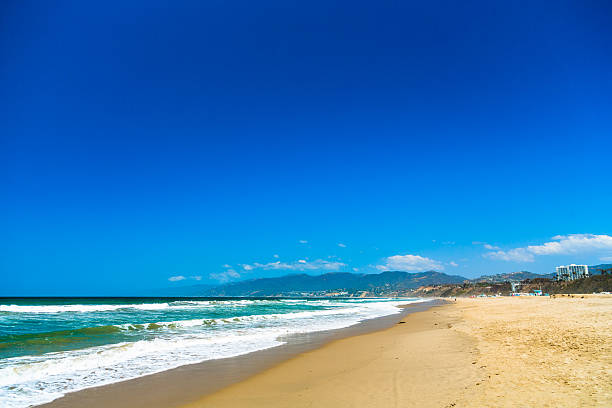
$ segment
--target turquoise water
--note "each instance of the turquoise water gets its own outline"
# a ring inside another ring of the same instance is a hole
[[[347,327],[364,320],[399,313],[398,305],[419,300],[413,299],[306,299],[239,298],[0,298],[0,406],[8,408],[26,407],[51,401],[69,392],[137,377],[196,362],[239,355],[284,344],[281,336]]]
[[[61,351],[119,342],[144,340],[154,338],[159,332],[158,322],[179,322],[196,319],[230,319],[253,315],[265,315],[303,311],[325,310],[325,306],[316,301],[292,302],[288,303],[280,300],[258,299],[189,298],[76,298],[72,299],[0,299],[0,359],[10,357]],[[167,326],[163,328],[171,331],[179,327]],[[206,330],[214,330],[216,326],[212,324]]]

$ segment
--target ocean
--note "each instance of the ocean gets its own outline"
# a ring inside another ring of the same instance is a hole
[[[197,362],[236,356],[285,344],[287,335],[345,328],[365,320],[399,313],[399,305],[423,301],[419,299],[339,299],[239,298],[0,298],[0,408],[22,408],[49,402],[70,392],[138,377]]]

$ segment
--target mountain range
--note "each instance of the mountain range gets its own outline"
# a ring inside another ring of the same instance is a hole
[[[390,271],[377,274],[331,273],[316,276],[305,274],[297,274],[271,278],[264,278],[230,283],[205,290],[203,295],[210,296],[266,296],[335,291],[342,291],[352,293],[359,291],[377,292],[384,290],[402,290],[411,289],[426,285],[445,283],[460,283],[466,280],[463,276],[449,275],[434,271],[411,273],[396,271]]]
[[[589,273],[592,275],[599,275],[605,273],[603,272],[611,273],[612,268],[612,264],[601,264],[597,265],[589,266]]]
[[[370,295],[389,294],[408,291],[423,287],[435,285],[454,284],[500,283],[511,281],[520,281],[539,278],[550,279],[554,278],[554,274],[538,274],[526,271],[485,275],[471,280],[459,275],[450,275],[435,271],[431,271],[412,273],[400,271],[388,271],[376,274],[362,274],[339,272],[320,275],[294,274],[279,277],[254,279],[228,283],[216,286],[204,284],[171,288],[163,291],[164,295],[175,296],[298,296],[316,294],[323,295],[333,293],[347,295],[358,295],[366,292]],[[612,264],[602,264],[589,267],[592,275],[600,274],[605,270],[612,268]]]
[[[532,279],[541,278],[550,279],[554,278],[555,274],[538,274],[526,271],[517,271],[519,272],[503,273],[492,275],[484,275],[478,278],[472,279],[471,278],[470,282],[477,283],[487,282],[494,283],[498,283],[512,281],[521,281],[527,279]]]

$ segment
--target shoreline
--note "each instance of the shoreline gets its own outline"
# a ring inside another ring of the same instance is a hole
[[[309,339],[311,346],[282,357],[272,349],[232,358],[234,373],[254,368],[250,373],[213,389],[205,382],[220,360],[183,367],[147,377],[74,393],[44,406],[59,408],[87,407],[218,408],[349,408],[358,407],[379,408],[398,407],[431,408],[540,406],[545,407],[607,407],[612,405],[612,296],[580,295],[556,298],[538,297],[460,298],[455,301],[442,301],[409,305],[401,314],[371,320],[385,326],[372,331],[360,324],[361,332],[342,329],[343,335],[315,344]],[[266,356],[264,365],[259,357]]]
[[[281,337],[286,344],[233,357],[206,361],[190,364],[127,380],[71,392],[53,401],[35,406],[42,408],[79,408],[85,406],[89,408],[101,408],[111,406],[115,408],[127,407],[132,408],[168,408],[181,407],[234,384],[239,383],[303,353],[318,349],[338,340],[386,329],[392,326],[409,314],[419,312],[447,302],[439,299],[425,299],[424,301],[405,304],[399,313],[367,320],[345,328]]]
[[[196,402],[185,404],[180,408],[232,408],[236,407],[255,408],[336,407],[347,408],[360,407],[377,408],[400,407],[451,407],[447,404],[454,396],[478,378],[477,368],[471,364],[477,342],[472,336],[451,331],[445,329],[461,322],[461,317],[456,315],[455,302],[445,300],[421,311],[406,314],[393,325],[384,329],[336,340],[316,349],[302,353],[238,383],[233,384],[211,394],[204,395]],[[441,369],[448,375],[441,375]]]
[[[358,407],[379,408],[398,407],[431,408],[485,407],[610,407],[612,401],[612,296],[561,298],[535,297],[459,298],[455,302],[408,315],[403,319],[406,323],[384,330],[340,340],[298,356],[237,384],[225,388],[183,408],[291,408]]]
[[[183,408],[289,408],[360,407],[377,408],[398,407],[431,408],[485,407],[610,407],[612,401],[612,296],[580,296],[559,298],[535,297],[463,298],[451,303],[406,316],[403,323],[384,330],[340,340],[298,356],[237,384],[225,388]]]

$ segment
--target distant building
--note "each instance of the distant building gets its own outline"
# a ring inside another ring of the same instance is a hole
[[[514,294],[518,288],[523,285],[522,284],[522,283],[514,281],[511,281],[510,283],[511,285],[511,289]]]
[[[589,271],[587,265],[578,265],[573,264],[566,266],[560,266],[556,267],[556,276],[558,281],[572,281],[578,279],[585,278],[589,276]]]

